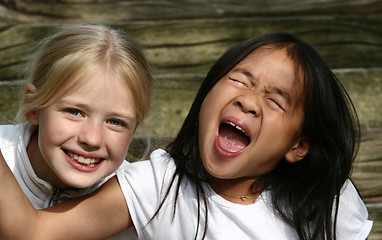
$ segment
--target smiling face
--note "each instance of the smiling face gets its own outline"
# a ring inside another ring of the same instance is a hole
[[[294,62],[288,57],[285,49],[279,49],[263,47],[256,50],[240,62],[220,80],[214,86],[203,101],[199,117],[199,145],[201,157],[207,173],[216,178],[223,179],[248,178],[255,178],[268,172],[275,168],[280,160],[284,157],[289,161],[293,162],[301,160],[308,150],[308,144],[300,134],[304,115],[303,110],[303,86],[301,74],[296,74]]]
[[[65,188],[70,187],[83,188],[88,187],[115,171],[123,162],[137,126],[136,112],[131,93],[120,79],[115,78],[115,75],[102,70],[101,73],[93,75],[84,85],[72,91],[45,109],[27,114],[26,118],[31,124],[38,125],[38,135],[32,138],[28,146],[28,154],[36,174],[41,178],[50,182],[57,188]],[[39,145],[33,149],[33,140]]]

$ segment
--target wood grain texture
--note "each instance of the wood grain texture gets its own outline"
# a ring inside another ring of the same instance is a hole
[[[173,74],[177,73],[200,74],[205,74],[216,59],[230,47],[239,41],[265,32],[284,31],[294,34],[312,45],[322,56],[328,65],[333,68],[362,68],[381,67],[382,57],[382,15],[370,17],[345,17],[335,18],[331,17],[321,18],[307,17],[303,19],[299,17],[285,18],[242,18],[228,19],[174,20],[168,20],[144,22],[124,23],[113,25],[126,31],[143,46],[144,51],[154,68],[157,74]],[[0,30],[0,80],[18,79],[20,76],[33,47],[41,38],[53,32],[57,25],[47,24],[43,25],[4,25]]]
[[[126,0],[65,0],[57,1],[35,0],[2,0],[0,4],[0,123],[11,123],[19,105],[19,97],[22,90],[27,61],[36,43],[56,30],[59,25],[64,24],[91,22],[98,22],[110,24],[125,31],[142,45],[158,79],[154,87],[154,93],[150,115],[146,122],[146,131],[139,129],[126,158],[131,162],[145,156],[148,144],[144,136],[150,136],[152,140],[149,150],[165,146],[174,136],[180,127],[203,78],[215,60],[230,47],[237,42],[261,33],[278,31],[289,32],[311,44],[322,56],[324,60],[333,70],[348,91],[358,112],[362,129],[362,138],[361,147],[354,166],[352,177],[364,199],[374,224],[369,240],[382,240],[382,59],[382,0],[308,0],[304,1],[284,0],[249,0],[245,1],[225,0],[188,0],[176,1]]]
[[[94,0],[84,1],[77,0],[49,1],[39,0],[35,1],[21,0],[5,0],[0,3],[0,18],[1,22],[15,23],[53,23],[86,22],[90,21],[95,22],[115,22],[139,20],[178,19],[223,18],[228,18],[248,16],[295,16],[300,15],[304,16],[335,15],[339,16],[348,15],[381,14],[380,10],[382,7],[382,1],[378,0],[350,0],[346,1],[332,0],[308,0],[304,1],[284,0],[254,0],[240,1],[240,5],[236,0],[210,0],[206,1],[202,0],[164,1],[137,0],[133,1]]]

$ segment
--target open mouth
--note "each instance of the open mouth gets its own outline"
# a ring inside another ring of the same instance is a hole
[[[97,158],[87,158],[77,154],[70,152],[66,151],[66,154],[73,160],[78,163],[88,167],[93,167],[97,165],[97,164],[101,162],[101,159]]]
[[[231,153],[238,152],[242,150],[249,145],[250,141],[250,138],[244,130],[239,126],[238,126],[232,122],[228,121],[226,122],[222,122],[219,127],[219,134],[218,139],[220,147],[226,151]]]

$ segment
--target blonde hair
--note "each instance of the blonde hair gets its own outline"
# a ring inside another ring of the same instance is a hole
[[[100,71],[107,66],[117,77],[125,82],[127,87],[131,92],[133,96],[138,122],[142,122],[149,112],[151,91],[151,85],[153,77],[150,67],[141,49],[134,41],[121,31],[113,29],[107,26],[99,24],[81,24],[62,27],[59,31],[41,42],[36,57],[32,59],[31,70],[27,78],[27,82],[32,84],[36,87],[36,91],[27,95],[28,101],[21,105],[17,117],[18,122],[25,122],[25,114],[31,111],[43,109],[56,102],[65,95],[84,84],[87,75],[90,74],[96,70]]]

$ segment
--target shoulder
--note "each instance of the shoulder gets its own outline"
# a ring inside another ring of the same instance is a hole
[[[17,133],[20,132],[21,132],[21,126],[19,125],[0,125],[0,148],[6,147],[10,144],[14,144],[13,143],[19,134]]]
[[[340,199],[339,210],[342,211],[346,211],[342,214],[350,213],[347,211],[349,207],[350,208],[354,209],[356,208],[358,214],[356,214],[361,216],[361,215],[366,218],[368,217],[368,213],[364,203],[363,202],[360,195],[352,181],[349,178],[344,184],[341,190]]]
[[[169,154],[165,150],[159,149],[152,152],[149,160],[138,161],[129,164],[116,172],[119,181],[122,188],[123,188],[123,185],[129,185],[129,187],[133,187],[136,185],[143,186],[147,186],[147,188],[156,187],[162,187],[161,185],[165,184],[166,180],[170,178],[175,171],[175,165],[173,160]]]
[[[126,169],[128,172],[137,171],[152,171],[153,174],[157,174],[166,172],[170,169],[175,169],[175,165],[173,160],[169,153],[162,149],[157,149],[150,154],[150,156],[149,160],[146,160],[134,162],[129,164],[123,168],[126,173]]]
[[[150,156],[150,163],[155,167],[162,171],[171,170],[175,170],[175,163],[173,159],[169,153],[162,149],[158,149],[154,151],[153,151]]]
[[[169,184],[170,183],[175,171],[175,166],[174,162],[168,153],[160,149],[154,151],[150,156],[150,160],[139,161],[131,163],[123,169],[116,172],[118,181],[122,191],[135,227],[138,232],[138,235],[142,235],[141,231],[155,213]]]
[[[372,221],[368,221],[368,212],[366,207],[353,183],[348,179],[345,183],[341,191],[340,200],[338,211],[337,222],[337,233],[338,239],[366,239],[368,235],[371,230],[372,225]]]
[[[16,155],[15,154],[17,142],[19,138],[22,133],[22,125],[0,125],[0,151],[5,160],[12,172],[16,171],[15,170]]]

